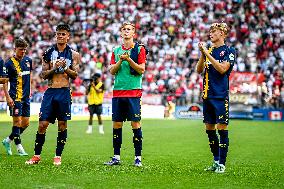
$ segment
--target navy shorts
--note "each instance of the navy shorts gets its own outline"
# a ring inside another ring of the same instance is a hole
[[[88,105],[88,109],[90,113],[90,115],[97,114],[97,115],[101,115],[102,113],[102,104],[97,105],[93,104],[92,105]]]
[[[229,121],[229,100],[227,99],[204,99],[203,104],[203,115],[204,119],[203,121],[204,123],[215,124],[219,123],[228,125]]]
[[[39,121],[48,121],[51,123],[55,123],[56,118],[59,121],[64,121],[71,120],[71,106],[72,102],[71,97],[71,92],[69,88],[48,88],[44,94],[43,99],[40,110]]]
[[[30,117],[30,100],[31,99],[27,98],[20,101],[14,101],[14,106],[13,108],[9,108],[10,110],[10,116],[16,117],[19,116],[26,117]]]
[[[141,119],[141,98],[139,97],[116,97],[112,98],[112,121],[119,122],[128,121],[132,121],[139,122]]]

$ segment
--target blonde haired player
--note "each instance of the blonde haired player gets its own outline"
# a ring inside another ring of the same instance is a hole
[[[203,109],[204,121],[206,128],[206,132],[209,139],[209,143],[214,160],[213,164],[206,169],[206,171],[214,171],[217,173],[224,173],[229,143],[228,133],[229,115],[229,76],[232,70],[236,57],[235,49],[226,45],[225,40],[228,34],[228,27],[226,23],[213,23],[210,28],[209,33],[212,46],[207,49],[204,42],[199,42],[199,48],[201,55],[197,64],[197,71],[199,74],[204,73],[203,86]],[[219,135],[219,139],[218,137],[216,131],[216,124]]]
[[[135,152],[134,165],[138,167],[142,167],[142,160],[141,156],[142,150],[142,132],[140,120],[141,120],[141,107],[142,85],[142,78],[145,70],[146,58],[146,50],[144,46],[134,42],[135,29],[135,25],[131,23],[123,23],[120,29],[122,40],[123,38],[123,44],[115,48],[114,48],[111,59],[110,73],[114,76],[115,80],[114,82],[112,104],[113,137],[113,142],[114,156],[110,161],[105,163],[107,165],[120,165],[120,150],[122,142],[122,127],[124,121],[131,121],[131,124],[133,132],[133,141]]]

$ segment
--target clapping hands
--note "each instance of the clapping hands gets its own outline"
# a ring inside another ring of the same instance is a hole
[[[207,51],[206,44],[205,42],[199,42],[198,45],[199,49],[203,54],[205,50],[206,51]]]
[[[62,59],[57,59],[55,64],[55,68],[57,69],[60,68],[65,68],[66,66],[66,60],[61,58]]]
[[[126,60],[126,62],[129,58],[129,55],[126,51],[124,54],[120,55],[120,60],[123,60],[121,61]]]

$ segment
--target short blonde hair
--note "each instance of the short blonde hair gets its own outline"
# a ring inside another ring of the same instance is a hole
[[[226,23],[222,22],[220,23],[215,23],[211,24],[209,32],[210,31],[214,29],[218,29],[224,32],[227,37],[228,31],[229,33],[229,28]]]
[[[135,24],[134,24],[130,22],[124,22],[121,26],[120,28],[120,32],[126,25],[130,25],[134,28],[134,32],[136,29]]]

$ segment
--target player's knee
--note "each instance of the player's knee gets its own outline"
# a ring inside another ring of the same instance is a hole
[[[116,129],[122,128],[123,124],[123,122],[114,122],[113,124],[113,128]]]
[[[27,128],[28,127],[30,123],[29,120],[22,120],[21,127],[23,128]]]
[[[206,130],[215,130],[216,128],[215,129],[215,124],[210,124],[206,123],[205,126],[206,126]]]
[[[137,129],[141,127],[141,126],[140,122],[131,122],[132,129]]]
[[[228,126],[225,124],[217,124],[217,129],[220,130],[227,130]]]
[[[67,129],[67,122],[65,121],[58,121],[58,129],[59,131],[63,131]]]
[[[48,122],[42,121],[39,122],[38,133],[40,134],[44,134],[45,133],[48,126]]]

